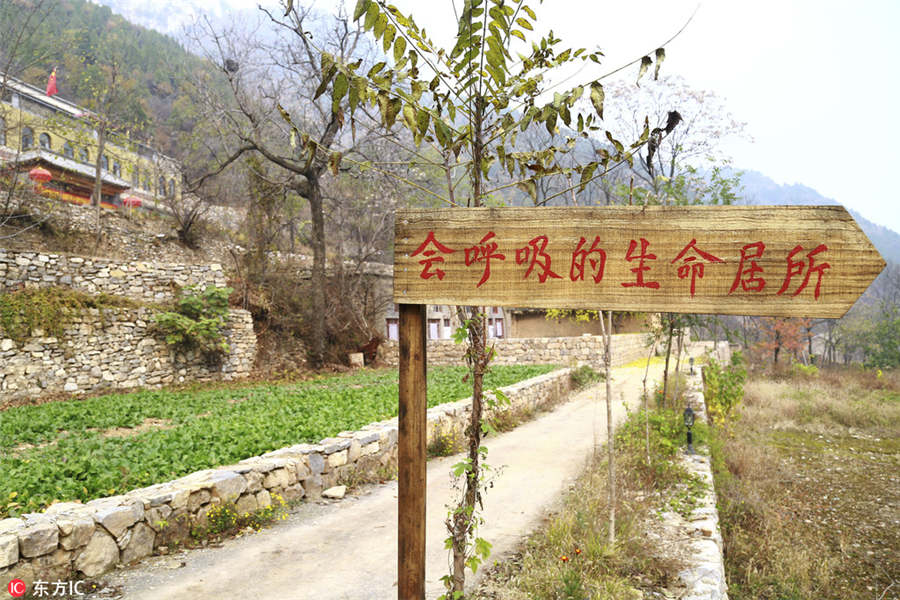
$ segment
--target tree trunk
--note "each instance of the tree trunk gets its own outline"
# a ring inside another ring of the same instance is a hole
[[[326,277],[326,255],[325,226],[320,181],[317,174],[310,174],[307,178],[309,185],[308,201],[310,205],[312,225],[312,234],[313,265],[311,276],[312,292],[311,296],[312,304],[312,318],[309,323],[311,332],[311,346],[309,350],[310,365],[314,368],[320,368],[324,364],[325,342],[325,309],[327,304]]]
[[[651,344],[645,368],[645,371],[643,379],[643,394],[642,398],[643,402],[643,408],[645,415],[645,436],[646,458],[648,467],[651,463],[650,448],[649,407],[648,409],[648,402],[647,380],[649,372],[649,368],[655,349],[655,340]]]
[[[607,436],[608,459],[609,517],[608,541],[611,546],[615,541],[616,492],[615,485],[614,427],[612,413],[611,366],[611,347],[612,311],[607,311],[607,325],[604,325],[602,310],[600,315],[601,331],[604,341],[604,353],[606,388]]]
[[[474,314],[469,315],[469,342],[473,381],[472,406],[469,424],[467,430],[469,467],[467,471],[463,499],[452,518],[453,563],[452,584],[452,592],[463,592],[465,581],[465,567],[467,543],[474,529],[474,512],[476,503],[480,503],[480,470],[481,422],[483,410],[483,378],[486,365],[486,325],[482,308],[470,307]]]
[[[480,491],[481,477],[480,460],[483,377],[489,358],[486,354],[486,332],[483,308],[473,308],[474,314],[469,315],[469,358],[472,369],[473,387],[471,417],[467,432],[469,444],[468,449],[469,467],[466,474],[464,495],[452,518],[451,532],[453,551],[452,593],[464,593],[466,550],[468,541],[474,530],[474,515],[476,502],[480,502]],[[483,132],[483,118],[485,110],[485,102],[481,96],[476,95],[473,128],[473,192],[472,205],[476,207],[481,206],[482,192]]]
[[[683,341],[683,329],[679,329],[678,342],[676,354],[675,378],[675,382],[673,394],[673,403],[677,403],[678,399],[679,378],[680,368],[680,363]]]
[[[663,395],[662,402],[664,406],[667,400],[668,382],[668,378],[672,341],[674,330],[674,318],[670,315],[668,315],[669,324],[668,328],[666,356],[664,369],[663,386]]]

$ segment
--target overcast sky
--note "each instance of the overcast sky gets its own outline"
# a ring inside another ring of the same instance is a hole
[[[714,91],[723,98],[734,117],[746,123],[752,142],[735,141],[727,146],[737,168],[757,170],[781,183],[802,183],[862,214],[866,218],[900,232],[900,196],[893,175],[900,167],[900,74],[900,0],[833,1],[829,0],[708,0],[699,4],[694,0],[639,0],[608,2],[593,0],[530,0],[539,17],[539,33],[551,28],[569,47],[600,47],[607,55],[606,67],[616,66],[651,51],[674,34],[697,11],[684,32],[666,47],[665,73],[682,77],[693,86]],[[394,0],[404,13],[412,11],[416,21],[437,41],[448,44],[456,27],[450,0]],[[316,6],[326,11],[337,5],[335,0],[317,0]],[[248,0],[226,0],[233,4],[254,5]],[[355,0],[346,2],[352,12]]]

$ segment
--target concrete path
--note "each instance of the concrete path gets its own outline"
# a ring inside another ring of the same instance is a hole
[[[289,600],[386,600],[397,597],[397,485],[393,482],[365,487],[359,494],[335,503],[306,503],[286,520],[260,533],[224,542],[221,546],[145,560],[140,566],[115,573],[108,582],[122,588],[122,597],[131,600],[156,600],[202,598],[221,600],[251,598]],[[492,561],[514,551],[522,538],[538,526],[545,511],[582,471],[594,445],[606,442],[605,383],[578,393],[574,399],[508,433],[486,438],[489,464],[503,467],[492,488],[484,494],[485,525],[479,534],[493,544]],[[444,550],[446,507],[455,496],[449,475],[450,466],[459,461],[459,456],[428,461],[427,518],[427,597],[432,600],[444,592],[439,578],[448,572],[448,552]],[[625,415],[624,401],[632,410],[639,406],[642,386],[643,367],[613,369],[614,422],[619,422]],[[661,366],[651,367],[650,382],[661,377]]]

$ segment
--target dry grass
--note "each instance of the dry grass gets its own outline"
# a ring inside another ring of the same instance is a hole
[[[671,510],[669,501],[679,495],[686,473],[671,465],[666,452],[657,451],[657,445],[665,444],[655,428],[653,434],[654,456],[660,457],[651,468],[644,463],[643,422],[641,415],[636,414],[631,417],[638,425],[620,428],[616,448],[617,470],[616,543],[608,544],[608,475],[606,462],[597,457],[589,462],[583,474],[555,508],[546,517],[543,526],[529,538],[516,555],[502,563],[493,566],[472,598],[483,600],[582,600],[586,598],[608,600],[666,597],[662,590],[679,586],[675,574],[682,568],[679,557],[666,547],[661,547],[652,533],[659,525],[656,511]],[[639,435],[640,439],[635,441],[628,437]]]
[[[845,370],[809,376],[798,373],[773,379],[757,377],[748,383],[740,418],[716,453],[717,487],[724,538],[729,594],[733,600],[864,599],[892,598],[889,586],[900,587],[900,563],[895,553],[900,544],[900,492],[896,476],[900,455],[900,379],[896,372],[879,375],[871,371]]]

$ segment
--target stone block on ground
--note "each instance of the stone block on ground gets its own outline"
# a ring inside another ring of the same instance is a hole
[[[131,539],[127,546],[122,550],[121,557],[121,561],[126,564],[145,557],[151,554],[156,536],[156,532],[150,527],[143,523],[139,523],[133,527]]]
[[[94,533],[89,543],[79,554],[74,565],[76,569],[88,577],[94,577],[107,571],[119,562],[120,555],[118,546],[113,538],[105,532],[98,529]]]
[[[32,524],[23,529],[18,533],[19,553],[22,557],[29,558],[40,556],[55,551],[58,545],[59,530],[55,522],[49,521],[45,521]]]
[[[322,497],[332,499],[342,499],[345,495],[348,488],[344,485],[341,485],[333,487],[327,489],[322,492]]]

